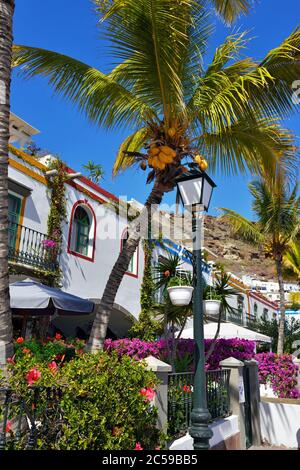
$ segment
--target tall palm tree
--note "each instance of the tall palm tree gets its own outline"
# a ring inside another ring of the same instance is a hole
[[[271,257],[275,263],[279,287],[280,299],[280,316],[278,338],[278,354],[282,354],[284,349],[285,307],[285,297],[283,277],[283,259],[291,243],[299,236],[300,230],[300,197],[297,196],[297,185],[291,190],[287,181],[281,173],[276,180],[270,181],[257,180],[249,185],[249,189],[253,199],[252,208],[257,218],[257,222],[252,222],[230,209],[222,209],[223,213],[222,217],[226,219],[230,224],[235,232],[239,234],[244,239],[260,246],[264,249],[266,256]]]
[[[7,358],[12,354],[12,326],[9,293],[8,256],[8,154],[9,132],[10,104],[11,59],[12,57],[12,24],[14,8],[14,0],[0,0],[0,364],[5,363]]]
[[[284,256],[283,263],[284,261],[285,274],[297,280],[298,283],[300,283],[300,240],[295,240],[297,241],[292,242]]]
[[[14,46],[15,62],[25,77],[45,76],[56,92],[73,102],[86,114],[89,120],[108,129],[127,128],[131,133],[120,146],[113,170],[115,174],[137,163],[144,169],[149,169],[147,182],[152,184],[152,190],[138,219],[130,226],[128,239],[111,272],[96,315],[88,346],[93,350],[102,346],[116,293],[141,237],[147,234],[148,210],[157,207],[165,192],[173,189],[176,177],[186,171],[184,165],[188,158],[195,159],[205,169],[202,154],[208,157],[213,170],[218,167],[229,174],[248,169],[258,173],[262,165],[271,173],[276,155],[292,153],[293,139],[290,133],[281,127],[275,117],[292,111],[294,105],[291,99],[291,82],[299,76],[300,66],[297,58],[300,50],[300,30],[296,30],[279,46],[268,53],[261,63],[240,56],[249,41],[244,33],[231,36],[217,49],[211,64],[204,70],[203,57],[211,30],[207,10],[200,0],[95,0],[111,55],[117,65],[107,74],[65,55],[42,49],[25,46]],[[211,0],[217,11],[228,23],[253,3],[245,0],[227,1]]]

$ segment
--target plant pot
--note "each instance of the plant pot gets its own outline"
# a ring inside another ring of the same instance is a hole
[[[192,295],[194,288],[191,286],[175,286],[173,287],[168,287],[167,290],[172,304],[178,306],[183,306],[188,305],[191,301]]]
[[[215,317],[219,315],[221,305],[221,301],[219,300],[204,300],[203,304],[204,314],[211,317]]]

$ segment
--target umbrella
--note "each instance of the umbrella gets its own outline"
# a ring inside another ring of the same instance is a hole
[[[60,315],[80,315],[93,313],[94,307],[94,303],[88,300],[73,295],[56,288],[50,287],[32,280],[30,278],[10,284],[10,303],[13,314],[26,314],[31,316],[40,315],[52,315],[56,313]]]
[[[270,337],[260,333],[256,332],[235,324],[229,322],[227,323],[221,323],[218,338],[223,338],[227,339],[232,338],[237,338],[250,340],[255,341],[259,341],[269,343],[272,341]],[[217,329],[217,323],[210,323],[204,324],[204,335],[205,339],[214,339]],[[188,328],[183,331],[181,337],[187,339],[193,339],[194,335],[193,328]]]

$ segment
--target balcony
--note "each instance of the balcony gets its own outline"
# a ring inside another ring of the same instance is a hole
[[[55,271],[58,266],[58,248],[54,241],[50,239],[47,235],[22,225],[9,221],[9,246],[8,255],[10,264],[41,269],[45,271]]]

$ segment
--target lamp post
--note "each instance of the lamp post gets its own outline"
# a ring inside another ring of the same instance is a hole
[[[205,357],[204,340],[203,309],[203,288],[202,265],[202,248],[201,244],[202,230],[202,222],[203,212],[208,210],[213,190],[216,185],[204,172],[200,172],[192,163],[191,170],[182,177],[177,179],[177,187],[184,207],[191,211],[192,215],[193,249],[194,283],[193,312],[195,351],[195,371],[193,391],[193,407],[191,415],[191,423],[190,434],[194,440],[194,450],[205,450],[209,449],[209,441],[213,434],[208,424],[211,417],[207,408],[206,385]]]

